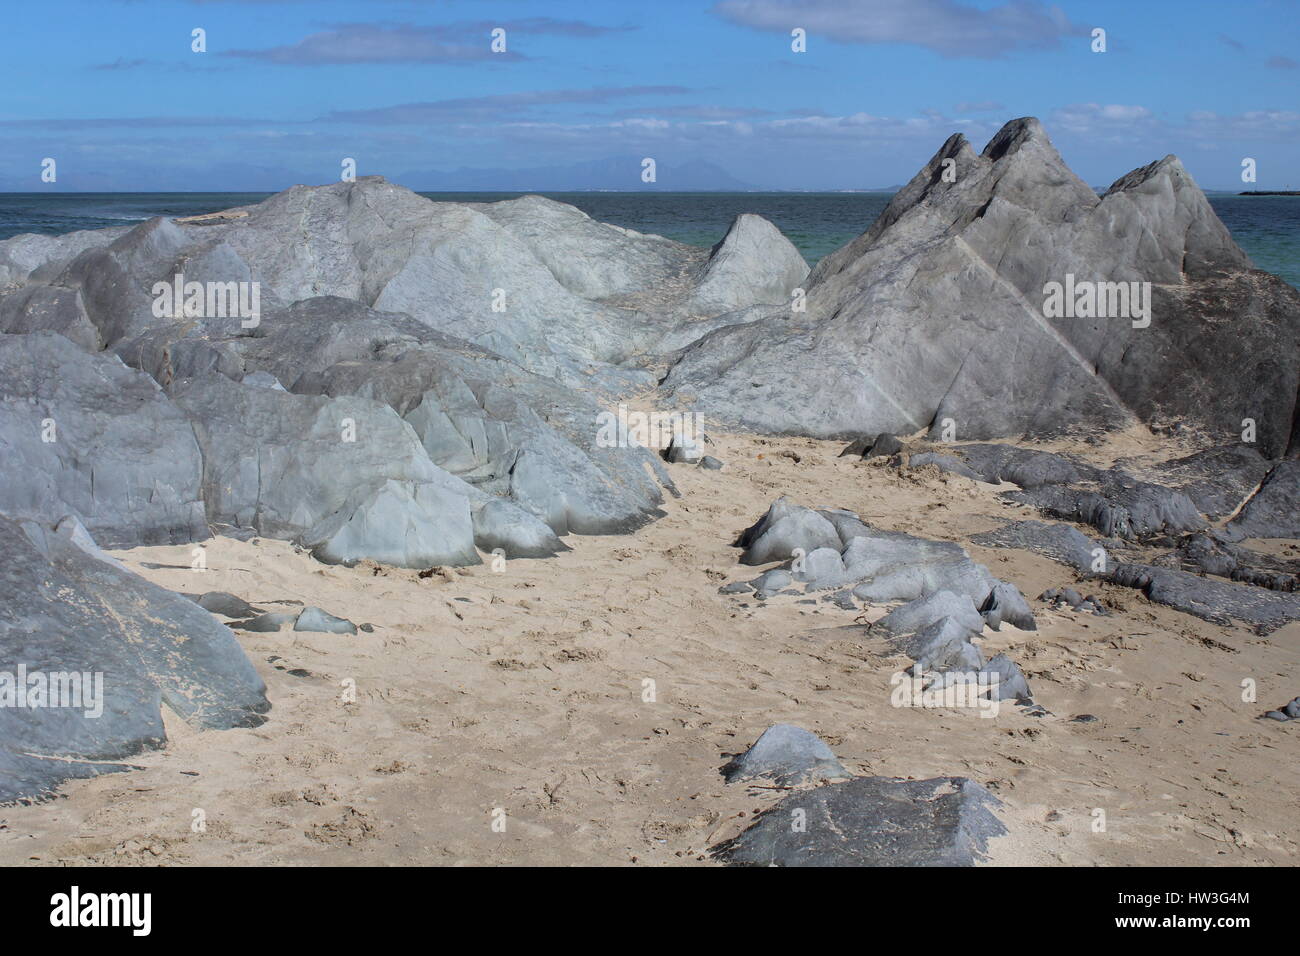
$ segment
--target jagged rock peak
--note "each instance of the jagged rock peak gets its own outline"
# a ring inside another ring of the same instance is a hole
[[[982,153],[983,157],[994,161],[998,161],[1020,149],[1025,144],[1032,141],[1041,141],[1048,147],[1054,149],[1049,138],[1038,119],[1034,117],[1022,117],[1007,122],[987,144]]]

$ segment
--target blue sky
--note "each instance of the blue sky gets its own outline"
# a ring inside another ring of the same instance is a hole
[[[745,183],[764,188],[870,188],[906,181],[952,132],[962,131],[980,148],[1005,120],[1038,115],[1070,165],[1089,183],[1102,185],[1169,152],[1177,153],[1204,187],[1239,189],[1242,157],[1257,160],[1259,188],[1300,188],[1300,4],[1297,0],[1094,0],[1051,4],[1028,0],[647,0],[48,0],[8,6],[0,46],[7,82],[0,84],[0,190],[268,190],[338,179],[342,157],[355,157],[359,174],[380,173],[400,182],[409,171],[553,166],[626,156],[653,156],[662,167],[707,160]],[[58,162],[58,183],[41,184],[40,163],[47,156]],[[792,52],[790,30],[807,30],[807,53]],[[1092,53],[1091,30],[1106,29],[1107,52]],[[507,52],[492,53],[490,31],[505,29]],[[207,52],[191,52],[194,28],[206,30]],[[637,189],[639,168],[631,168],[628,188]]]

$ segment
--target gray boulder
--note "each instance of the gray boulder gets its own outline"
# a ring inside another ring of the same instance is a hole
[[[329,399],[242,385],[217,374],[176,383],[173,401],[192,417],[203,454],[203,499],[211,524],[252,528],[259,534],[296,540],[326,562],[352,562],[364,557],[403,567],[480,563],[474,542],[469,486],[433,465],[411,428],[388,407],[370,400],[348,397]]]
[[[472,515],[474,539],[478,547],[485,551],[502,550],[507,558],[544,558],[569,549],[544,522],[521,509],[509,500],[492,498],[485,501]]]
[[[357,634],[357,628],[351,621],[328,613],[316,606],[307,606],[298,614],[294,624],[294,631],[345,634]]]
[[[967,778],[945,777],[914,781],[880,777],[861,777],[792,794],[759,815],[743,834],[712,847],[713,856],[726,864],[746,866],[970,866],[987,858],[989,840],[1006,834],[1006,829],[993,812],[1002,805],[985,788]]]
[[[1019,667],[1004,654],[999,654],[988,660],[982,672],[995,680],[989,696],[993,700],[1004,700],[1027,701],[1031,700],[1030,690],[1027,682]]]
[[[701,269],[694,289],[683,308],[691,314],[713,316],[730,313],[758,303],[789,304],[793,290],[803,284],[808,275],[808,267],[798,252],[776,227],[762,217],[746,213],[736,217],[722,240],[712,248],[707,261]]]
[[[793,583],[794,579],[790,572],[780,568],[775,568],[764,573],[748,584],[755,591],[761,591],[776,592],[788,587]]]
[[[840,779],[851,776],[838,761],[828,746],[815,735],[804,729],[788,724],[777,724],[768,728],[748,750],[728,763],[722,770],[728,784],[757,779],[769,779],[778,786],[789,787],[826,780]]]
[[[196,595],[186,594],[180,595],[194,602],[211,613],[216,614],[229,618],[248,618],[263,613],[261,609],[255,607],[236,595],[222,591],[212,591]]]
[[[34,234],[21,234],[0,242],[0,288],[19,286],[39,269],[50,270],[70,261],[87,249],[104,247],[133,228],[128,226],[97,230],[84,230],[56,235]]]
[[[29,236],[0,249],[0,286],[13,282],[50,285],[76,294],[100,341],[124,355],[174,322],[174,317],[153,315],[152,284],[183,274],[187,282],[258,282],[262,306],[268,313],[316,296],[338,296],[381,311],[406,313],[425,328],[467,339],[534,372],[574,384],[595,378],[627,388],[648,384],[650,376],[606,374],[630,356],[645,352],[683,321],[769,303],[785,303],[808,272],[796,250],[774,227],[755,215],[740,216],[712,252],[595,221],[573,207],[534,195],[491,204],[433,202],[375,176],[317,187],[296,186],[257,204],[200,221],[151,220],[131,229],[44,244]]]
[[[0,679],[0,695],[21,693],[26,701],[7,700],[0,712],[0,801],[44,796],[65,779],[90,776],[104,769],[85,765],[85,761],[117,761],[165,743],[161,706],[165,705],[193,727],[219,729],[260,725],[269,707],[262,682],[230,632],[196,604],[92,555],[64,532],[37,523],[0,517],[0,547],[7,558],[0,566],[0,652],[9,666],[26,671],[27,681]],[[39,687],[44,692],[41,700],[31,697]]]
[[[295,392],[335,397],[352,395],[384,402],[413,428],[432,463],[490,496],[502,498],[541,521],[556,534],[607,534],[631,531],[661,514],[662,488],[677,493],[658,455],[624,440],[606,444],[599,425],[602,408],[589,398],[552,380],[531,374],[499,356],[425,328],[408,316],[380,313],[341,298],[315,298],[266,317],[257,336],[223,340],[185,340],[171,350],[186,358],[185,373],[197,373],[227,361],[272,371]],[[512,519],[517,540],[495,542],[512,556],[533,557],[563,549],[558,540],[516,515]],[[212,359],[212,349],[219,348],[224,359]]]
[[[1026,600],[1016,586],[1008,582],[999,582],[994,585],[992,592],[981,610],[986,613],[994,613],[999,624],[1008,623],[1022,630],[1037,630],[1032,612]]]
[[[801,549],[805,554],[819,548],[833,548],[838,552],[842,545],[834,526],[823,516],[812,510],[795,504],[784,496],[775,501],[766,513],[757,523],[742,534],[737,544],[746,549],[740,559],[743,564],[754,565],[792,558],[796,549]]]
[[[951,618],[954,624],[973,634],[980,634],[984,625],[984,620],[968,595],[945,591],[937,591],[927,596],[914,600],[895,609],[872,625],[872,630],[879,629],[890,635],[901,636],[922,631],[928,626],[945,618]]]
[[[973,631],[958,619],[945,616],[926,625],[905,643],[906,653],[914,660],[913,673],[925,672],[938,673],[955,671],[962,672],[978,672],[985,666],[981,652],[971,642],[971,637],[977,637],[979,632]]]
[[[78,291],[41,285],[20,288],[12,294],[0,296],[0,332],[17,334],[41,331],[51,331],[60,334],[87,351],[98,351],[101,346],[99,331],[89,319]]]

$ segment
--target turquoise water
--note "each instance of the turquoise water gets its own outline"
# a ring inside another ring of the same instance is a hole
[[[705,247],[720,241],[735,214],[755,212],[776,224],[811,264],[865,231],[891,198],[889,193],[647,193],[580,192],[546,194],[576,206],[596,219]],[[126,225],[152,217],[196,215],[260,201],[266,194],[226,193],[111,193],[103,194],[0,194],[0,239],[24,232],[55,234],[74,230]],[[1300,196],[1246,197],[1217,193],[1210,196],[1211,205],[1256,265],[1300,287]],[[425,193],[432,199],[487,202],[516,197],[516,193]]]

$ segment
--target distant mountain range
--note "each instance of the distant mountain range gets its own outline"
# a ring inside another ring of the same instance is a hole
[[[737,179],[718,166],[703,160],[691,160],[678,164],[657,162],[654,183],[642,182],[642,157],[629,155],[557,166],[547,166],[518,169],[486,169],[462,168],[450,171],[425,170],[409,171],[396,176],[389,176],[390,180],[417,191],[508,191],[513,192],[630,191],[756,191],[760,188]]]

